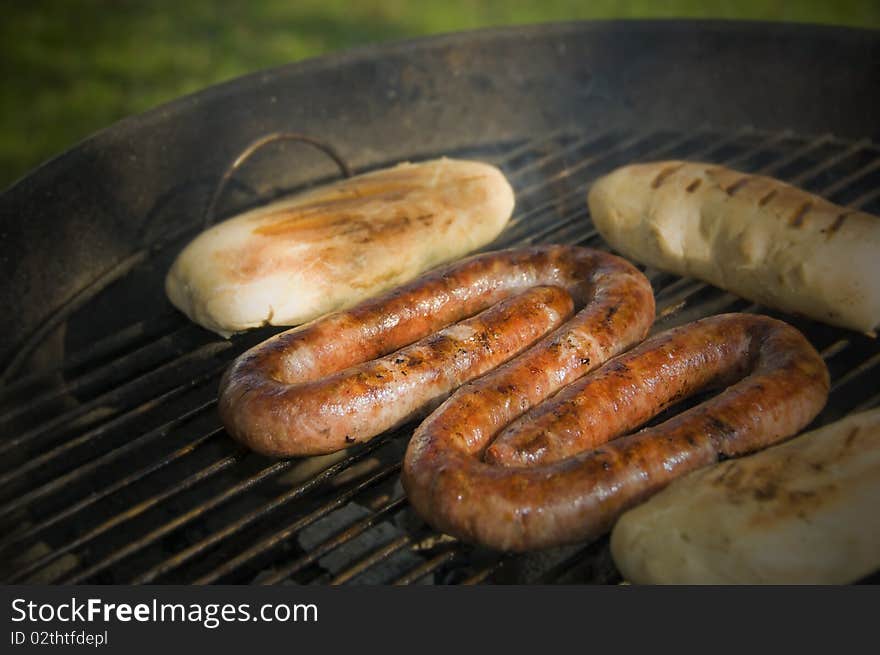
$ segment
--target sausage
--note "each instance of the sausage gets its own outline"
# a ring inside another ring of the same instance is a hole
[[[563,389],[547,402],[542,402],[560,389],[545,353],[531,349],[480,379],[463,386],[421,424],[407,447],[402,481],[414,510],[440,531],[499,550],[523,551],[591,539],[607,531],[624,510],[642,501],[680,475],[729,457],[757,450],[798,433],[821,410],[828,396],[829,376],[822,358],[796,329],[770,317],[726,313],[662,332]],[[726,387],[722,393],[660,424],[620,437],[680,400],[709,387]]]
[[[507,250],[478,255],[430,273],[391,292],[266,340],[237,358],[222,377],[219,399],[219,413],[230,435],[259,453],[272,456],[310,455],[334,452],[426,414],[460,385],[483,374],[546,337],[534,347],[553,361],[552,382],[559,385],[570,382],[643,339],[654,320],[654,300],[649,281],[632,265],[619,257],[586,248],[556,245]],[[560,328],[575,309],[579,312]]]

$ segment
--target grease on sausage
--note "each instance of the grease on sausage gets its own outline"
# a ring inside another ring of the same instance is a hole
[[[478,380],[463,386],[421,424],[411,441],[404,460],[403,483],[414,509],[435,527],[463,539],[501,550],[522,551],[590,539],[608,530],[619,515],[682,474],[717,461],[720,456],[735,456],[759,449],[798,433],[821,409],[827,398],[829,379],[823,360],[795,328],[768,317],[729,313],[705,319],[659,334],[567,387],[546,403],[540,404],[564,385],[550,383],[552,367],[539,349],[531,349]],[[728,387],[719,395],[659,425],[622,437],[673,403],[708,386]],[[538,359],[543,367],[537,384],[531,384]],[[509,401],[509,387],[518,389],[515,402]]]
[[[543,246],[478,255],[426,275],[387,294],[274,337],[241,355],[225,373],[220,389],[219,410],[231,436],[264,455],[283,456],[329,453],[362,441],[428,412],[449,395],[455,388],[506,361],[561,324],[576,306],[579,314],[535,347],[555,363],[553,368],[535,375],[535,380],[547,375],[555,385],[571,381],[642,339],[653,321],[654,303],[649,281],[634,267],[618,257],[590,249],[564,246]]]

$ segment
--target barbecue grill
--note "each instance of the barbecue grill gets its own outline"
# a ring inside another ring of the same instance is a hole
[[[479,159],[501,167],[517,191],[514,218],[490,249],[533,243],[565,243],[607,248],[591,224],[584,196],[592,180],[620,165],[639,160],[688,157],[778,177],[845,205],[880,214],[880,34],[865,31],[802,26],[712,22],[611,22],[541,26],[467,33],[354,51],[245,77],[120,122],[31,173],[0,196],[0,300],[3,304],[0,403],[0,578],[8,582],[97,583],[349,583],[620,582],[604,540],[527,555],[508,555],[474,547],[432,531],[409,510],[397,476],[412,424],[336,455],[275,461],[246,452],[224,434],[215,408],[219,376],[234,357],[281,328],[263,328],[224,341],[174,311],[164,296],[163,278],[174,257],[214,213],[221,217],[340,174],[336,162],[308,143],[274,140],[248,158],[214,194],[228,166],[255,138],[293,130],[332,146],[355,172],[442,155]],[[816,426],[880,403],[880,340],[791,316],[777,315],[800,328],[826,359],[833,380],[830,399]],[[707,284],[647,269],[657,297],[657,331],[718,312],[772,312]]]

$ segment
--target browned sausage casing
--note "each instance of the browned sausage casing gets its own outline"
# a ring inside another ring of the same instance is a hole
[[[443,401],[454,389],[505,362],[551,332],[535,348],[553,369],[541,372],[539,384],[565,385],[644,338],[654,319],[654,301],[649,281],[624,259],[600,251],[568,246],[544,246],[482,254],[433,272],[384,295],[278,335],[242,354],[227,371],[221,381],[219,408],[225,426],[232,436],[263,455],[283,456],[329,453],[363,441],[425,413]],[[581,311],[559,329],[575,308]]]
[[[590,539],[607,531],[622,512],[646,498],[682,474],[717,461],[720,456],[734,456],[757,450],[797,433],[823,408],[828,393],[829,377],[823,360],[797,330],[782,322],[758,315],[728,314],[705,319],[657,335],[567,387],[545,403],[541,402],[563,386],[555,382],[552,368],[542,366],[545,353],[530,350],[456,392],[421,424],[407,448],[402,481],[414,509],[435,527],[460,538],[501,550],[522,551]],[[656,426],[617,439],[672,404],[706,387],[727,387],[721,394]]]

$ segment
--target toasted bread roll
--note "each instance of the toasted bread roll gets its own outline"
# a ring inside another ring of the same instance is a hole
[[[453,260],[492,241],[500,232],[512,213],[514,202],[512,189],[498,168],[482,163],[444,158],[417,164],[405,164],[355,177],[271,203],[218,224],[199,235],[181,252],[166,278],[166,291],[172,303],[196,322],[224,336],[260,325],[295,325],[348,306],[388,288],[392,288],[443,262]]]
[[[754,455],[698,470],[675,482],[647,502],[623,515],[612,532],[611,549],[616,563],[625,577],[636,583],[711,584],[836,584],[852,582],[880,568],[880,513],[876,507],[880,496],[880,408],[851,416]]]
[[[610,245],[629,258],[668,272],[698,278],[763,305],[870,334],[880,322],[880,218],[839,206],[772,178],[744,174],[711,164],[668,161],[625,166],[596,181],[587,199],[595,225]]]

